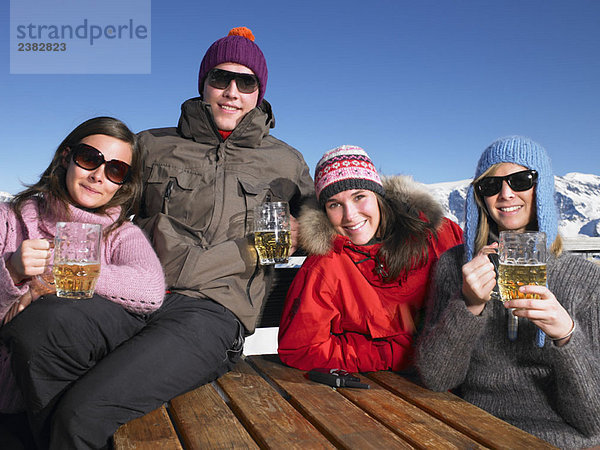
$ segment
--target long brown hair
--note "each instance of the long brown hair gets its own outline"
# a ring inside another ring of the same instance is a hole
[[[385,262],[387,270],[386,280],[394,280],[409,271],[420,267],[425,264],[429,256],[429,240],[437,237],[436,230],[437,225],[427,220],[421,216],[421,212],[414,209],[405,203],[392,199],[384,198],[375,192],[378,201],[380,212],[380,224],[378,230],[378,234],[383,243],[377,255]]]
[[[42,215],[46,214],[51,206],[57,203],[48,201],[50,197],[58,202],[68,217],[69,212],[68,205],[72,204],[76,206],[68,192],[66,184],[66,173],[72,155],[69,149],[80,143],[86,137],[98,134],[110,136],[125,142],[131,146],[132,152],[132,157],[130,173],[127,180],[117,191],[109,202],[93,211],[97,214],[106,214],[109,208],[120,206],[121,210],[119,217],[112,225],[105,230],[106,235],[126,221],[129,217],[137,212],[142,190],[140,145],[136,135],[120,120],[110,117],[97,117],[88,120],[77,126],[59,145],[50,164],[41,176],[38,182],[27,186],[25,190],[15,195],[11,200],[11,204],[16,214],[20,217],[22,208],[26,201],[33,199],[47,200],[38,202],[38,206]]]

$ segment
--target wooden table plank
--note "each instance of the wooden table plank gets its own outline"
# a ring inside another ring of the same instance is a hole
[[[171,402],[170,411],[176,428],[180,431],[185,448],[191,450],[213,448],[259,449],[255,442],[235,416],[212,385],[208,384],[175,398]]]
[[[242,359],[230,372],[219,378],[217,382],[229,399],[229,403],[232,410],[261,448],[271,448],[275,449],[288,448],[304,449],[309,448],[334,448],[332,444],[253,369]]]
[[[416,447],[423,448],[466,449],[481,449],[485,447],[448,425],[432,416],[416,406],[394,395],[373,380],[362,379],[370,384],[370,389],[340,389],[339,392],[358,406]]]
[[[413,448],[409,444],[383,425],[363,411],[334,389],[325,385],[307,380],[304,376],[305,372],[287,367],[280,363],[276,357],[271,358],[264,356],[253,356],[248,359],[262,372],[290,396],[289,401],[307,417],[317,428],[340,448],[380,449],[385,448]]]
[[[183,450],[170,419],[164,406],[161,407],[139,418],[133,420],[121,426],[114,435],[113,444],[115,450],[127,450],[131,449],[142,450],[155,450],[160,448],[162,450]]]
[[[435,392],[415,384],[391,372],[376,372],[368,374],[368,376],[396,394],[480,443],[488,447],[500,449],[529,448],[556,448],[548,443],[496,417],[448,392]]]

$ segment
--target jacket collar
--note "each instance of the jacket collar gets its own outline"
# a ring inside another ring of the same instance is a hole
[[[218,145],[223,141],[215,124],[210,105],[197,97],[186,100],[181,107],[181,114],[177,128],[180,135],[187,139],[191,139],[201,144]],[[269,129],[275,127],[275,122],[270,104],[265,100],[259,106],[248,112],[231,134],[227,140],[229,146],[244,148],[255,148],[261,145],[262,139],[269,134]]]
[[[418,215],[437,226],[441,223],[443,216],[443,210],[441,206],[426,189],[422,184],[416,182],[409,176],[381,177],[386,192],[385,201],[389,202],[393,212],[403,211],[413,215]],[[302,208],[299,219],[300,227],[299,240],[301,245],[309,254],[324,255],[341,245],[342,247],[350,241],[346,238],[337,239],[338,235],[329,221],[324,210],[318,206],[317,202],[315,201],[305,204]]]

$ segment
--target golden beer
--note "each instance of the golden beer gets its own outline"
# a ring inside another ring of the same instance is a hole
[[[291,235],[290,231],[282,230],[280,231],[259,231],[255,232],[255,247],[258,253],[261,264],[265,264],[286,263],[289,258],[289,252],[291,244]]]
[[[53,272],[56,289],[56,295],[59,297],[76,299],[91,298],[93,295],[95,286],[100,273],[100,263],[96,262],[89,263],[81,262],[72,263],[68,262],[66,263],[58,263],[53,266]]]
[[[531,295],[527,296],[523,293],[519,292],[519,287],[526,285],[537,285],[546,286],[546,264],[505,264],[499,263],[498,284],[502,302],[505,302],[513,299],[534,298],[539,298],[539,295]]]

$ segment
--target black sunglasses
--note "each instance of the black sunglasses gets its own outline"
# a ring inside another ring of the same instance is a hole
[[[104,172],[108,180],[116,184],[121,185],[125,183],[129,175],[130,165],[120,160],[114,160],[106,161],[103,154],[95,148],[87,144],[81,143],[72,148],[72,159],[75,164],[81,168],[90,171],[95,170],[103,164],[105,164]]]
[[[233,72],[221,69],[214,68],[207,74],[207,81],[210,86],[217,89],[225,89],[228,87],[232,80],[235,80],[237,88],[240,92],[248,94],[257,90],[259,85],[259,81],[256,75]]]
[[[506,181],[509,187],[514,191],[519,192],[529,190],[536,184],[538,176],[537,171],[531,169],[517,172],[506,176],[496,176],[484,177],[475,184],[476,191],[481,195],[486,197],[498,194],[502,188],[503,181]]]

